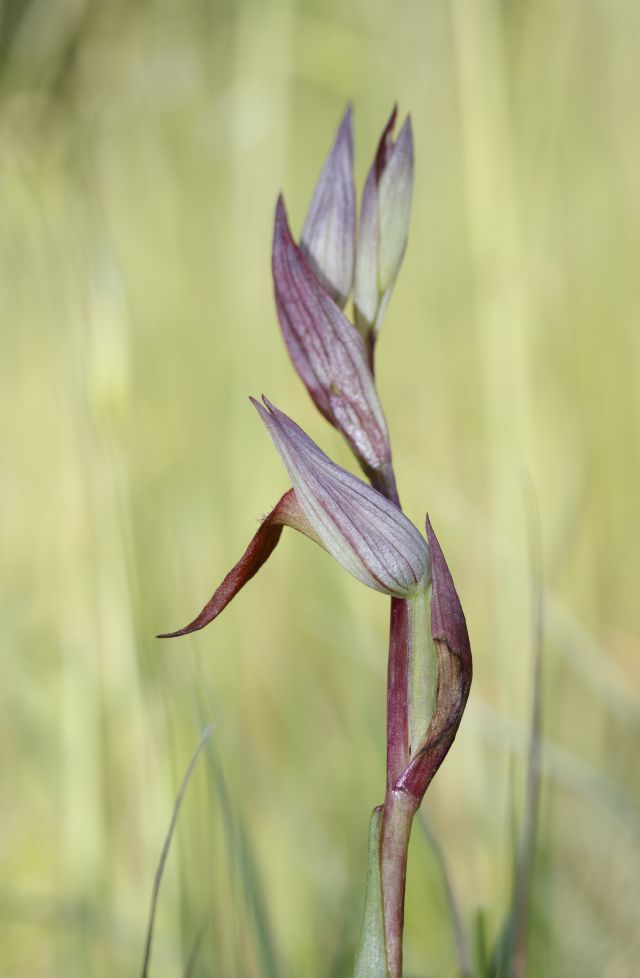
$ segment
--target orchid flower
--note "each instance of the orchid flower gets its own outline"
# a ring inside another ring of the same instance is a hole
[[[390,596],[409,598],[425,587],[430,576],[428,543],[398,508],[379,492],[331,461],[307,435],[287,416],[264,398],[265,407],[253,401],[283,460],[293,484],[262,522],[241,559],[227,575],[203,610],[188,626],[159,637],[174,637],[201,629],[216,618],[243,586],[253,577],[275,549],[284,526],[292,527],[316,542],[330,554],[354,577],[367,586]]]

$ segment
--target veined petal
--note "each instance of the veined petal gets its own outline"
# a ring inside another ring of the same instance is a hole
[[[331,461],[289,417],[264,399],[265,407],[253,400],[283,460],[291,478],[299,505],[321,544],[349,573],[371,588],[393,596],[406,597],[412,594],[427,581],[429,574],[429,552],[427,542],[398,508],[380,493]]]
[[[406,248],[413,190],[413,174],[414,156],[411,120],[408,115],[401,129],[397,140],[390,150],[378,184],[379,235],[378,284],[380,293],[384,294],[395,281]]]
[[[188,625],[176,631],[159,635],[158,638],[168,638],[181,636],[202,629],[219,615],[241,589],[258,571],[270,556],[278,543],[284,526],[291,526],[317,542],[320,542],[298,503],[294,490],[290,489],[285,493],[271,512],[264,518],[246,550],[236,565],[231,569],[198,616]]]
[[[397,116],[397,107],[395,105],[380,138],[373,163],[367,176],[363,192],[357,243],[354,291],[354,309],[356,326],[365,337],[374,330],[381,300],[378,285],[379,226],[378,195],[378,184],[386,163],[390,150],[393,145],[392,134]]]
[[[358,328],[372,346],[381,323],[406,248],[413,187],[413,141],[410,117],[406,119],[395,142],[392,136],[397,114],[395,107],[384,129],[364,187],[357,244],[354,292],[355,322]]]
[[[283,200],[279,198],[276,210],[272,261],[276,304],[283,336],[293,363],[320,412],[343,434],[366,471],[375,471],[389,465],[391,457],[387,427],[369,366],[365,342],[359,332],[346,318],[329,294],[323,289],[291,235]]]
[[[352,288],[354,264],[355,214],[355,190],[353,176],[353,143],[351,109],[348,107],[341,122],[331,151],[322,169],[301,235],[300,247],[320,282],[340,307],[344,307]]]
[[[358,238],[354,290],[354,308],[355,324],[363,336],[367,337],[375,324],[380,298],[378,288],[378,214],[375,170],[373,166],[367,177],[363,191]]]

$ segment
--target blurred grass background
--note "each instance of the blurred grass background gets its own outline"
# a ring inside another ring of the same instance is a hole
[[[428,816],[444,852],[465,923],[490,945],[501,928],[510,898],[514,815],[520,822],[531,681],[532,637],[525,475],[535,487],[542,530],[546,658],[541,826],[534,872],[528,975],[633,978],[640,970],[639,710],[640,254],[639,6],[632,0],[350,0],[137,0],[6,0],[0,3],[0,323],[2,638],[0,689],[0,975],[15,978],[138,975],[153,877],[176,792],[201,731],[210,720],[216,728],[187,792],[162,886],[152,976],[349,976],[360,923],[369,812],[383,797],[387,601],[354,583],[317,548],[288,532],[270,563],[217,623],[194,637],[161,644],[153,634],[183,624],[199,609],[287,484],[279,461],[246,398],[264,391],[340,461],[350,464],[341,440],[315,413],[287,360],[274,313],[269,272],[272,216],[277,190],[284,188],[297,230],[346,99],[354,100],[359,185],[393,101],[413,114],[418,172],[410,244],[381,338],[378,371],[407,512],[420,525],[428,508],[463,598],[475,657],[475,683],[458,741],[428,796]],[[408,874],[406,973],[431,978],[456,974],[451,927],[437,861],[424,835],[415,831]]]

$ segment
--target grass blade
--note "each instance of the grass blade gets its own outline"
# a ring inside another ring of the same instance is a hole
[[[523,978],[526,972],[527,957],[526,950],[528,929],[532,867],[536,844],[538,825],[540,790],[540,766],[542,731],[543,691],[544,604],[543,597],[540,520],[534,488],[528,476],[525,482],[529,538],[533,653],[533,687],[527,762],[523,823],[517,859],[512,907],[509,971],[510,978]]]
[[[257,950],[259,954],[261,968],[265,978],[278,978],[279,969],[274,938],[271,927],[259,869],[246,824],[239,810],[234,806],[229,788],[217,752],[213,751],[208,756],[210,766],[222,814],[228,848],[236,860],[240,870],[243,894],[253,925]]]
[[[207,741],[213,733],[213,724],[209,724],[203,731],[186,771],[175,801],[168,829],[164,841],[154,879],[150,911],[147,929],[143,962],[141,973],[141,978],[148,978],[150,959],[157,906],[162,878],[174,831],[182,802],[199,756]]]
[[[453,933],[455,953],[459,978],[473,978],[473,965],[471,952],[464,926],[462,914],[459,905],[441,846],[424,812],[420,810],[419,822],[436,858],[443,882],[446,900],[449,911]]]

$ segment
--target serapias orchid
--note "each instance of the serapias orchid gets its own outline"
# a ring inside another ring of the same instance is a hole
[[[174,637],[201,629],[215,618],[246,583],[252,578],[276,547],[284,526],[292,527],[319,544],[356,579],[371,588],[390,596],[409,598],[428,585],[430,577],[429,549],[427,542],[399,508],[379,492],[334,462],[287,416],[264,398],[264,406],[253,401],[283,460],[293,486],[264,519],[239,562],[232,569],[199,615],[186,627],[159,637]]]
[[[351,110],[347,109],[319,178],[298,245],[291,233],[282,196],[276,206],[272,261],[276,307],[283,337],[293,364],[321,414],[342,433],[371,485],[331,461],[294,421],[265,399],[253,402],[284,463],[292,485],[258,527],[244,554],[223,580],[198,616],[188,625],[161,638],[189,634],[211,623],[260,568],[277,546],[284,526],[292,527],[321,546],[360,583],[392,597],[387,692],[387,779],[384,803],[374,810],[371,820],[367,893],[355,978],[401,978],[405,877],[412,820],[427,788],[454,741],[469,694],[472,666],[466,622],[452,578],[428,517],[425,538],[401,511],[393,468],[388,430],[374,381],[374,344],[406,249],[413,183],[413,138],[409,116],[394,141],[395,107],[384,129],[364,188],[355,253],[355,204]],[[352,292],[355,323],[342,312]]]

